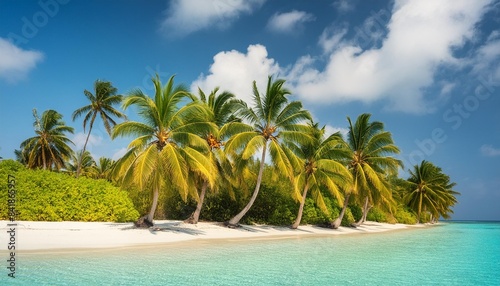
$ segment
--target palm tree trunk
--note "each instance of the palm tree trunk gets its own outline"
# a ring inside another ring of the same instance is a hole
[[[300,224],[302,216],[306,198],[309,186],[309,184],[307,183],[304,188],[302,196],[302,199],[300,204],[298,213],[297,217],[295,221],[292,225],[291,228],[293,229],[297,229]]]
[[[157,205],[158,204],[159,192],[158,188],[155,188],[153,194],[153,200],[150,212],[148,214],[141,217],[134,223],[136,227],[143,228],[148,228],[154,226],[153,219],[154,219],[154,215],[156,211]]]
[[[204,200],[207,188],[208,188],[208,182],[206,181],[204,181],[202,186],[199,198],[196,209],[195,210],[187,220],[185,220],[186,223],[197,224],[200,215]]]
[[[421,192],[420,194],[419,199],[418,211],[417,216],[417,224],[421,223],[420,222],[421,210],[422,205],[422,201],[423,197]]]
[[[250,209],[254,202],[257,197],[260,187],[262,179],[263,171],[265,163],[265,156],[267,148],[267,143],[266,143],[263,148],[262,154],[259,171],[256,186],[249,202],[243,209],[243,210],[230,220],[227,224],[229,227],[233,227],[237,226],[239,222],[243,217]]]
[[[338,218],[332,222],[331,221],[330,227],[334,229],[338,229],[342,221],[344,215],[349,201],[350,193],[346,194],[342,210],[341,211]]]
[[[47,168],[46,157],[45,148],[42,148],[42,153],[43,169],[46,170]]]
[[[82,157],[85,152],[91,132],[96,115],[96,113],[94,113],[92,118],[90,122],[89,131],[89,132],[86,139],[85,143],[83,147],[82,153]],[[76,178],[78,178],[81,172],[81,164],[82,164],[81,160],[77,162]]]
[[[155,188],[154,191],[153,196],[153,200],[151,209],[147,217],[147,220],[151,223],[153,223],[154,215],[156,211],[157,205],[158,204],[159,192],[157,188]]]
[[[362,215],[360,219],[356,224],[356,226],[359,226],[366,221],[367,214],[369,210],[368,206],[369,200],[368,196],[366,196],[365,199],[365,203],[364,203]]]

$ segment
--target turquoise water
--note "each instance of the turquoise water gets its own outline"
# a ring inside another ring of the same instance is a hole
[[[0,281],[0,285],[500,285],[500,223],[480,223],[448,222],[430,227],[384,233],[311,238],[293,238],[274,240],[215,241],[205,241],[194,244],[188,244],[82,253],[18,254],[16,279],[7,277],[8,270],[4,268]]]

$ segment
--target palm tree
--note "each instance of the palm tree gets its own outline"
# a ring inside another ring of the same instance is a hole
[[[26,166],[28,165],[29,157],[28,151],[22,148],[21,149],[17,150],[19,149],[14,150],[15,158],[16,156],[16,161],[17,161],[23,165]]]
[[[85,113],[85,117],[83,123],[84,133],[88,122],[89,122],[89,131],[83,147],[83,153],[85,152],[94,123],[97,115],[100,115],[107,133],[111,135],[112,128],[116,123],[113,118],[113,116],[119,118],[127,118],[124,114],[114,108],[113,105],[121,103],[122,95],[117,95],[117,88],[114,87],[111,82],[106,81],[96,80],[94,84],[94,94],[85,89],[84,94],[90,102],[90,104],[77,109],[73,113],[72,117],[73,121]],[[81,166],[77,164],[76,177],[80,175]]]
[[[338,132],[325,138],[325,127],[318,129],[318,123],[311,122],[310,124],[313,141],[301,146],[292,145],[292,149],[296,155],[300,158],[302,165],[302,169],[296,178],[296,182],[295,186],[296,196],[300,196],[300,192],[299,188],[303,187],[298,214],[296,219],[291,228],[296,229],[300,224],[304,206],[308,190],[311,190],[312,194],[317,204],[326,214],[327,210],[320,189],[323,186],[339,201],[343,201],[343,196],[340,189],[348,189],[352,177],[347,167],[340,162],[342,158],[344,150],[345,142]]]
[[[138,109],[138,114],[144,122],[126,121],[116,125],[112,133],[113,139],[119,136],[135,136],[136,138],[129,144],[127,153],[118,161],[116,167],[123,175],[122,183],[127,184],[134,183],[141,189],[151,187],[154,195],[150,212],[138,221],[138,226],[152,225],[159,198],[159,191],[168,186],[179,191],[182,198],[186,200],[190,189],[188,185],[188,172],[195,172],[209,182],[209,186],[213,186],[214,180],[212,163],[205,154],[209,151],[207,141],[195,134],[213,129],[213,125],[206,120],[208,112],[205,107],[195,102],[180,106],[185,100],[196,100],[182,85],[174,86],[174,76],[170,77],[167,84],[163,87],[158,75],[152,79],[155,89],[155,93],[153,98],[146,95],[140,90],[135,90],[129,95],[124,98],[123,105],[124,110],[133,105]]]
[[[242,132],[236,134],[229,139],[225,146],[225,150],[230,154],[238,153],[239,151],[242,160],[247,160],[253,156],[259,149],[262,149],[260,164],[256,185],[249,202],[240,212],[227,223],[231,227],[236,226],[251,207],[258,195],[262,179],[262,174],[264,169],[266,154],[269,150],[273,164],[277,169],[292,180],[294,176],[294,170],[287,153],[282,146],[282,141],[287,141],[304,143],[310,140],[309,135],[305,132],[308,128],[300,122],[311,119],[309,112],[303,109],[301,103],[297,101],[288,102],[287,96],[291,92],[283,87],[285,81],[281,79],[273,81],[271,76],[269,76],[265,95],[261,95],[257,88],[255,80],[253,83],[253,92],[254,108],[245,108],[241,113],[242,117],[250,123],[246,128],[242,128]]]
[[[355,194],[364,199],[363,208],[363,214],[361,219],[358,223],[364,222],[371,204],[389,204],[393,203],[391,192],[385,179],[387,174],[395,174],[402,162],[388,155],[399,154],[399,149],[393,142],[392,137],[390,132],[384,131],[384,127],[383,123],[376,121],[370,123],[370,114],[365,113],[360,115],[357,119],[354,125],[349,117],[347,117],[349,128],[347,142],[350,161],[348,167],[352,174],[353,182],[351,190],[346,193],[341,212],[338,218],[330,224],[334,229],[339,227],[348,204],[350,196]]]
[[[79,167],[80,175],[82,175],[88,177],[92,177],[96,162],[94,160],[90,152],[81,150],[74,154],[73,154],[72,158],[72,162],[66,164],[66,170],[71,173],[76,173]]]
[[[21,158],[27,159],[27,166],[30,168],[40,168],[52,170],[52,169],[59,170],[65,166],[65,161],[72,157],[73,152],[69,145],[74,143],[66,137],[65,133],[73,133],[73,128],[65,125],[61,114],[54,110],[48,110],[42,113],[42,118],[38,116],[36,109],[33,110],[35,132],[37,135],[26,140],[21,143]]]
[[[104,157],[100,157],[98,162],[94,167],[93,173],[93,177],[97,179],[105,179],[109,181],[111,181],[111,174],[114,167],[115,161],[110,158]]]
[[[224,144],[220,129],[223,128],[228,129],[227,124],[242,121],[234,115],[242,108],[246,106],[243,101],[236,99],[233,93],[225,92],[217,94],[220,88],[216,87],[208,96],[200,89],[198,89],[201,104],[205,105],[210,112],[209,121],[215,124],[217,128],[214,133],[210,132],[205,132],[202,136],[207,142],[210,149],[209,158],[217,168],[214,175],[217,177],[217,185],[229,184],[233,166],[221,148]],[[195,185],[201,185],[198,189],[200,190],[197,196],[198,203],[195,210],[186,222],[195,224],[198,222],[201,211],[208,186],[208,181],[204,179],[193,178]],[[231,132],[238,132],[234,130]]]
[[[413,170],[409,170],[410,176],[407,180],[409,184],[408,190],[403,199],[417,214],[417,224],[421,221],[421,214],[428,211],[434,219],[438,219],[441,216],[445,218],[449,218],[449,213],[453,213],[451,207],[457,203],[455,195],[460,194],[452,189],[455,185],[455,183],[450,183],[450,177],[443,173],[441,169],[430,162],[423,160],[420,165],[415,165]]]

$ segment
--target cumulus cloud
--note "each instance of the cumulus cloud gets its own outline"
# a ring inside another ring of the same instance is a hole
[[[161,25],[161,30],[170,36],[183,36],[201,30],[215,26],[219,28],[226,28],[242,14],[250,14],[256,9],[261,7],[265,0],[233,0],[229,1],[223,0],[214,0],[210,1],[202,0],[172,0],[166,12],[166,16]]]
[[[73,136],[72,141],[75,145],[77,150],[83,149],[88,134],[86,134],[82,132],[78,132]],[[88,141],[86,150],[90,150],[92,146],[98,146],[102,144],[103,138],[100,136],[98,136],[91,134]]]
[[[309,13],[302,11],[292,10],[294,11],[283,13],[277,13],[272,16],[269,20],[267,26],[268,29],[274,32],[287,33],[291,33],[302,30],[304,23],[311,21],[315,19],[313,15]]]
[[[338,41],[345,32],[327,33],[319,40],[325,51],[331,50],[325,68],[320,70],[314,66],[314,60],[304,61],[307,57],[301,58],[291,70],[293,74],[289,76],[295,85],[294,91],[305,101],[317,103],[329,103],[344,102],[356,100],[368,103],[378,100],[388,100],[388,109],[417,113],[427,112],[429,106],[422,90],[434,84],[434,77],[438,67],[444,64],[454,64],[458,61],[453,54],[453,49],[463,46],[466,42],[474,37],[474,26],[481,18],[489,1],[448,0],[444,1],[396,0],[392,13],[381,11],[366,21],[362,27],[354,28],[355,34],[354,39]],[[390,15],[389,24],[385,27],[385,15]],[[332,49],[333,44],[342,45],[337,49]],[[380,39],[379,43],[373,40]]]
[[[482,145],[480,149],[482,155],[489,157],[491,157],[500,156],[500,149],[496,148],[495,149],[492,145],[488,145],[484,144],[486,145]]]
[[[267,83],[267,79],[269,75],[278,75],[281,69],[274,59],[268,57],[267,49],[261,45],[250,45],[247,50],[247,54],[234,50],[221,52],[214,56],[213,63],[210,67],[208,75],[200,75],[198,79],[192,83],[191,90],[195,91],[200,87],[203,91],[208,92],[218,86],[221,90],[226,90],[232,92],[239,98],[246,101],[247,103],[252,104],[252,84],[255,79],[259,91],[264,91]]]
[[[494,82],[500,84],[500,31],[496,30],[491,33],[488,37],[484,45],[481,46],[478,50],[472,64],[473,66],[473,72],[476,76],[480,76],[491,77]]]
[[[348,30],[347,24],[342,24],[344,25],[328,27],[324,29],[319,39],[319,44],[322,48],[325,53],[330,53],[337,49],[342,45],[342,41],[343,37],[347,34]]]
[[[0,78],[12,83],[25,78],[28,73],[43,59],[43,54],[38,51],[34,51],[24,50],[18,47],[6,39],[0,38]]]
[[[345,12],[350,11],[354,9],[354,6],[353,1],[347,0],[338,0],[334,2],[333,5],[336,9],[342,12]]]
[[[347,128],[339,127],[335,127],[330,125],[326,125],[325,128],[325,135],[328,136],[329,136],[337,132],[339,132],[343,137],[345,140],[347,137],[347,135],[349,131]]]

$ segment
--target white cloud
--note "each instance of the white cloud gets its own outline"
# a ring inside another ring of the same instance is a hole
[[[345,12],[353,10],[354,8],[353,2],[349,0],[338,0],[333,3],[333,4],[335,8],[342,12]]]
[[[337,49],[341,47],[343,37],[345,36],[348,31],[347,24],[336,27],[329,27],[325,29],[324,30],[320,36],[319,40],[319,44],[322,48],[325,53],[330,53]]]
[[[263,92],[267,83],[267,79],[269,75],[278,75],[281,70],[279,66],[272,58],[268,58],[268,54],[266,48],[261,45],[250,45],[247,49],[247,53],[245,54],[235,50],[225,52],[221,52],[214,56],[214,62],[210,67],[208,75],[200,75],[198,79],[191,84],[191,90],[196,91],[199,87],[207,93],[217,86],[222,90],[226,90],[232,92],[239,98],[246,101],[247,103],[252,104],[252,84],[255,79],[259,91]]]
[[[488,145],[484,144],[486,145],[482,145],[480,149],[482,155],[490,157],[500,156],[500,149],[496,148],[495,149],[492,145]]]
[[[71,140],[75,144],[76,148],[76,150],[82,150],[88,135],[82,132],[79,132],[75,134]],[[87,150],[91,150],[93,146],[98,146],[102,144],[103,138],[100,136],[98,136],[91,134],[88,141],[86,148]]]
[[[332,52],[324,69],[318,71],[310,61],[308,67],[303,61],[298,63],[302,72],[298,73],[295,67],[291,69],[296,74],[288,77],[295,83],[294,91],[301,96],[304,101],[319,103],[327,103],[344,102],[356,100],[369,103],[381,99],[387,100],[389,109],[416,113],[427,112],[430,106],[424,97],[422,90],[434,84],[434,76],[438,67],[443,64],[454,64],[458,61],[453,56],[453,48],[462,46],[466,41],[473,38],[475,25],[481,18],[489,1],[448,0],[444,1],[397,0],[387,27],[382,26],[383,19],[378,19],[374,16],[361,27],[353,30],[358,32],[355,37],[356,41],[340,41],[342,47]],[[320,43],[327,51],[329,47],[326,43],[338,43],[339,33],[332,33],[329,38],[325,36]],[[386,27],[387,33],[382,41],[373,46],[373,40],[384,36]],[[370,47],[363,46],[368,42]]]
[[[329,136],[337,132],[341,132],[340,133],[343,137],[345,140],[347,137],[347,135],[349,131],[347,128],[339,127],[335,127],[330,125],[326,125],[325,128],[325,135],[328,136]]]
[[[456,83],[446,82],[445,81],[442,85],[441,91],[441,95],[446,95],[450,93],[456,86]]]
[[[2,78],[8,82],[15,82],[24,78],[43,58],[43,53],[36,51],[23,50],[7,40],[0,38],[0,78]]]
[[[285,33],[291,33],[299,31],[303,28],[303,24],[307,22],[312,21],[315,19],[313,15],[309,13],[302,11],[293,10],[293,11],[285,13],[277,13],[272,16],[269,20],[267,26],[271,31]]]
[[[500,82],[500,31],[498,30],[492,32],[489,36],[485,44],[479,48],[473,61],[473,73],[476,75],[491,76],[495,82]]]
[[[225,28],[229,25],[242,14],[251,14],[256,9],[260,7],[266,0],[233,0],[229,1],[225,0],[215,0],[211,1],[201,0],[172,0],[166,12],[166,18],[162,21],[161,29],[170,36],[182,36],[214,26],[221,28]]]

